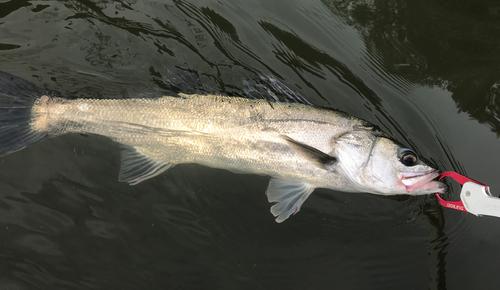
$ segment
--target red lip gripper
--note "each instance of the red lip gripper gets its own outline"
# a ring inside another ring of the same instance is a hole
[[[489,187],[476,181],[455,172],[443,172],[438,178],[439,180],[445,177],[450,177],[462,185],[462,189],[460,195],[461,201],[447,201],[442,199],[438,193],[435,194],[438,200],[443,207],[445,207],[471,213],[477,216],[486,215],[500,217],[500,199],[491,195]]]

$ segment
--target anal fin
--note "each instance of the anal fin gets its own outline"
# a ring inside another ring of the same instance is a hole
[[[288,181],[272,178],[266,192],[269,202],[278,202],[271,207],[271,213],[276,217],[276,222],[281,223],[293,214],[297,213],[300,210],[301,206],[313,191],[316,188],[309,184],[298,181]]]
[[[169,162],[157,160],[142,153],[136,147],[124,145],[121,145],[120,151],[121,155],[121,163],[119,176],[118,178],[120,182],[127,182],[131,185],[135,185],[143,181],[156,176],[160,174],[175,165]]]

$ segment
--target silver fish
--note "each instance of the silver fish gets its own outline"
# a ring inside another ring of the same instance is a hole
[[[434,180],[438,175],[437,171],[420,160],[412,150],[404,148],[367,122],[347,114],[330,109],[312,106],[299,101],[289,103],[257,99],[223,96],[212,94],[179,94],[153,99],[67,99],[41,89],[25,80],[6,73],[0,73],[0,156],[14,152],[46,138],[68,133],[87,133],[107,136],[121,145],[121,164],[119,180],[134,185],[161,173],[177,164],[195,163],[215,168],[220,168],[239,173],[253,173],[272,177],[266,192],[269,201],[275,203],[270,210],[280,223],[300,210],[301,206],[316,187],[348,192],[365,192],[383,195],[409,194],[418,195],[446,191],[443,183]],[[290,90],[273,78],[267,79],[284,90]]]

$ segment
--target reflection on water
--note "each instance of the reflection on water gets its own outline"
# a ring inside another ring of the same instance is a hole
[[[495,0],[473,1],[462,0],[458,1],[409,1],[405,0],[395,1],[330,1],[324,0],[325,4],[332,12],[343,16],[347,22],[357,28],[363,36],[369,52],[373,58],[381,62],[384,70],[412,82],[429,86],[439,86],[453,93],[452,97],[460,109],[479,121],[488,124],[498,135],[500,131],[499,107],[500,55],[500,39],[492,36],[500,34],[500,4]]]
[[[255,77],[259,71],[273,75],[317,105],[337,108],[375,123],[401,142],[410,145],[442,169],[467,173],[500,191],[497,175],[499,120],[499,6],[494,0],[426,1],[397,0],[393,1],[195,1],[77,0],[40,2],[13,0],[0,2],[0,69],[66,95],[99,98],[157,97],[162,90],[173,88],[184,92],[213,91],[233,95],[244,95],[244,81]],[[494,270],[500,254],[496,248],[498,221],[441,209],[432,197],[384,197],[317,190],[299,213],[279,226],[275,223],[264,195],[268,177],[243,175],[191,165],[179,166],[134,188],[117,182],[119,164],[118,147],[104,137],[72,135],[57,138],[0,159],[0,285],[7,289],[398,289],[412,285],[412,289],[487,289],[497,285]],[[203,85],[186,85],[173,74],[175,67],[197,71]],[[450,200],[458,196],[458,187],[451,184]]]

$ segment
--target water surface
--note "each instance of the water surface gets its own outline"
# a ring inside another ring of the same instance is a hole
[[[100,136],[68,135],[52,139],[0,159],[0,289],[497,289],[497,267],[499,259],[500,219],[473,215],[440,208],[432,196],[408,197],[383,197],[367,194],[316,190],[299,213],[282,224],[275,224],[264,194],[269,177],[242,175],[195,165],[180,165],[155,178],[132,187],[118,182],[119,156],[118,145]],[[500,193],[498,174],[500,70],[500,5],[494,0],[299,1],[289,0],[257,1],[188,1],[84,0],[50,1],[4,0],[0,2],[0,69],[24,78],[36,84],[72,96],[98,98],[126,98],[140,96],[159,96],[175,66],[199,72],[201,82],[219,93],[241,95],[244,83],[261,71],[273,75],[317,105],[335,108],[372,122],[404,144],[412,147],[442,171],[454,170],[488,184],[496,196]],[[459,188],[454,185],[447,199],[458,199]]]

